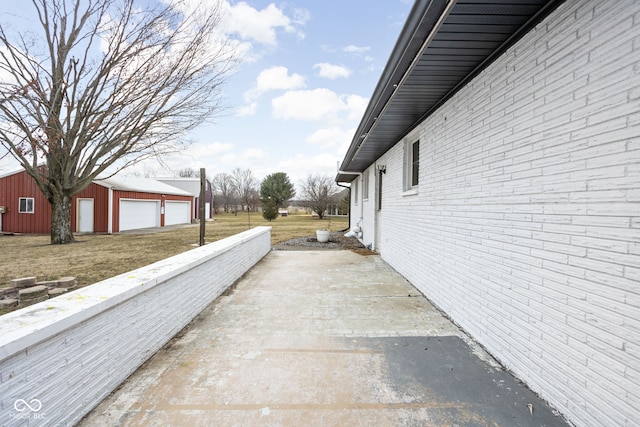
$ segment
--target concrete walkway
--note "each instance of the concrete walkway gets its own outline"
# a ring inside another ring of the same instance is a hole
[[[363,256],[347,251],[272,251],[233,288],[212,304],[184,331],[133,375],[82,422],[82,426],[561,426],[568,425],[544,403],[473,345],[469,345],[463,334],[408,283],[377,256]]]

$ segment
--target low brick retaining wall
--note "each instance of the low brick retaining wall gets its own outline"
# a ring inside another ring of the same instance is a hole
[[[0,426],[28,425],[72,425],[77,422],[248,270],[270,251],[270,227],[257,227],[250,230],[60,296],[2,316],[0,323]]]

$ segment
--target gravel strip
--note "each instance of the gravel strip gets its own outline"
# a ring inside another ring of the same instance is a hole
[[[290,250],[319,249],[342,250],[366,250],[366,247],[355,238],[353,237],[345,237],[342,232],[332,232],[329,237],[329,241],[325,243],[318,242],[315,236],[308,236],[292,239],[273,246],[272,250]]]

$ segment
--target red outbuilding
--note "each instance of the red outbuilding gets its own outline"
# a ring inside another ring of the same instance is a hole
[[[186,191],[152,179],[128,177],[114,177],[96,180],[83,190],[74,196],[72,202],[72,231],[82,233],[108,233],[152,227],[161,227],[192,222],[194,195]],[[23,170],[0,176],[0,232],[39,234],[49,234],[51,225],[51,209],[48,202],[31,177]]]

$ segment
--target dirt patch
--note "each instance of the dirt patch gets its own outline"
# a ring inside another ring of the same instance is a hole
[[[374,251],[365,248],[363,249],[350,249],[354,252],[360,255],[366,256],[369,255],[377,255],[378,253]]]
[[[369,249],[362,244],[359,240],[354,237],[345,237],[342,232],[334,232],[330,234],[329,241],[325,243],[318,242],[315,236],[307,236],[293,239],[276,244],[271,248],[274,250],[350,250],[361,255],[374,255],[378,253]]]

